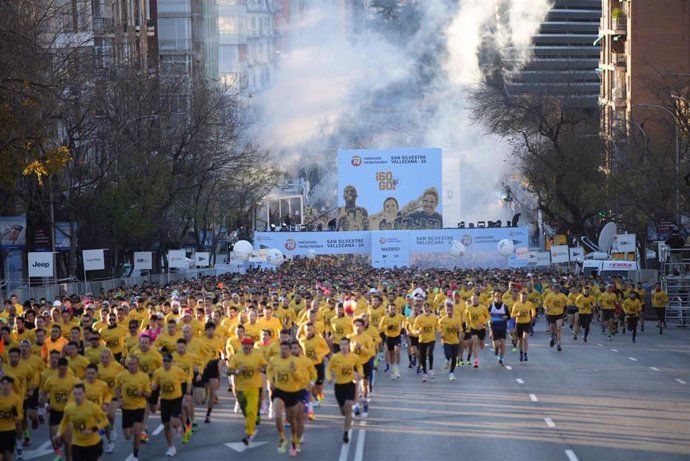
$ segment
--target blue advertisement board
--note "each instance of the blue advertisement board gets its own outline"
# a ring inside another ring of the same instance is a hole
[[[438,148],[402,148],[400,149],[342,149],[338,151],[337,159],[338,175],[338,201],[337,230],[342,231],[374,231],[428,229],[439,229],[443,228],[442,205],[442,151]]]

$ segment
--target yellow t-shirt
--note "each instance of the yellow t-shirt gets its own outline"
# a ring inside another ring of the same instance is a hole
[[[350,341],[350,351],[358,356],[360,365],[366,364],[375,354],[376,352],[375,344],[372,337],[368,333],[364,332],[360,334],[353,333],[347,336]]]
[[[238,370],[241,366],[243,369],[234,376],[235,387],[237,391],[243,391],[252,388],[261,388],[263,383],[261,373],[262,369],[267,365],[267,361],[260,352],[253,350],[248,354],[241,352],[235,354],[231,359],[228,368],[232,370]]]
[[[353,332],[352,318],[346,315],[340,317],[336,316],[330,319],[330,323],[333,334],[333,342],[335,343],[339,342],[342,338],[346,337]]]
[[[100,407],[108,403],[112,400],[112,391],[106,382],[100,379],[96,379],[93,383],[84,380],[85,390],[85,396],[87,400],[96,404]]]
[[[84,349],[84,355],[87,359],[89,363],[94,364],[98,364],[100,361],[101,352],[107,349],[104,346],[100,345],[98,347],[94,348],[90,346]]]
[[[622,305],[623,310],[628,317],[638,317],[642,310],[642,302],[638,299],[631,299],[629,298],[624,301]]]
[[[419,339],[420,343],[428,343],[436,340],[436,330],[438,326],[438,318],[433,314],[421,314],[416,318],[412,328],[415,331],[419,334]]]
[[[276,388],[286,392],[296,392],[304,388],[301,384],[304,380],[304,377],[300,375],[306,371],[297,365],[296,357],[291,355],[286,358],[279,356],[274,356],[269,360],[266,373],[268,381]]]
[[[299,341],[306,357],[312,361],[315,365],[323,362],[323,358],[331,351],[327,343],[323,337],[315,334],[312,338],[302,337]]]
[[[475,305],[469,304],[466,309],[466,313],[465,318],[471,329],[477,330],[481,330],[486,328],[486,323],[489,321],[490,317],[487,307],[482,304]]]
[[[16,428],[16,423],[23,421],[23,399],[15,393],[11,392],[8,396],[0,395],[0,431],[4,432],[7,431],[14,431]]]
[[[108,426],[108,421],[102,409],[94,403],[89,401],[85,401],[81,405],[77,405],[76,402],[71,402],[65,406],[63,418],[60,424],[59,433],[64,434],[71,425],[72,444],[81,447],[88,447],[96,445],[100,442],[100,436],[97,429],[102,429]],[[91,430],[90,434],[83,434],[83,430]]]
[[[615,305],[618,300],[617,294],[607,291],[600,294],[598,301],[599,304],[603,310],[615,310]]]
[[[530,301],[521,302],[519,301],[513,305],[511,312],[511,317],[516,319],[516,323],[522,324],[526,324],[530,323],[532,318],[536,315],[534,304]]]
[[[659,291],[653,291],[651,295],[652,306],[655,308],[664,308],[668,306],[669,300],[668,294],[661,290]]]
[[[173,356],[174,365],[178,367],[183,370],[187,376],[188,380],[191,382],[194,376],[195,368],[198,373],[199,372],[203,371],[204,362],[195,354],[187,352],[183,355],[181,355],[174,351]]]
[[[173,366],[167,371],[163,366],[154,371],[152,383],[160,388],[160,398],[164,400],[174,400],[182,397],[182,383],[187,383],[191,387],[191,381],[187,373],[177,366]]]
[[[381,320],[378,329],[388,337],[391,338],[399,337],[403,328],[406,318],[401,314],[398,313],[394,315],[386,314]]]
[[[84,356],[80,355],[76,355],[76,356],[72,358],[67,355],[68,365],[69,367],[74,373],[78,378],[83,380],[85,376],[86,368],[89,364],[89,360]]]
[[[587,315],[588,314],[592,314],[593,310],[596,305],[596,299],[592,294],[588,295],[582,294],[576,298],[575,304],[578,308],[578,313]]]
[[[162,366],[162,357],[160,353],[156,350],[150,349],[146,352],[141,351],[140,349],[137,349],[132,352],[132,355],[138,358],[139,362],[139,370],[151,376],[154,371]]]
[[[562,293],[555,293],[551,292],[544,299],[544,305],[545,311],[547,315],[562,315],[564,312],[564,310],[569,303],[568,297]]]
[[[119,363],[112,360],[108,367],[106,367],[101,363],[98,364],[98,369],[99,379],[103,381],[107,384],[110,389],[112,394],[114,389],[117,376],[125,370],[123,366]]]
[[[442,343],[452,345],[459,344],[460,340],[460,334],[462,331],[462,319],[454,314],[453,317],[444,316],[438,320],[438,329],[440,330]]]
[[[102,340],[104,341],[107,348],[114,354],[122,354],[124,351],[124,338],[128,335],[128,331],[118,325],[114,328],[107,327],[102,329],[100,332]]]
[[[115,388],[120,390],[122,405],[122,409],[127,410],[146,409],[147,397],[138,395],[140,392],[147,393],[151,393],[151,385],[149,377],[146,373],[139,371],[136,373],[132,373],[128,370],[121,372],[116,378]]]
[[[345,384],[354,382],[355,376],[354,377],[355,370],[361,377],[363,374],[362,367],[356,354],[350,353],[346,355],[340,352],[333,355],[328,364],[327,375],[330,379],[332,373],[335,373],[335,380],[336,384]]]
[[[68,373],[64,378],[60,378],[57,372],[55,375],[47,379],[43,386],[42,391],[48,395],[51,409],[57,411],[63,411],[71,396],[72,390],[74,385],[81,382],[78,378]]]

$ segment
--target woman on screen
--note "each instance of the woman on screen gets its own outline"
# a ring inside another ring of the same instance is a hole
[[[405,215],[402,221],[402,229],[438,229],[442,228],[442,216],[436,211],[439,201],[439,196],[437,190],[433,187],[425,190],[414,206],[415,211]]]

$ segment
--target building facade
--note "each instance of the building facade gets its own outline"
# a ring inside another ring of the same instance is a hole
[[[683,80],[690,84],[690,3],[686,0],[603,0],[600,33],[601,52],[599,69],[601,73],[600,104],[602,108],[602,128],[606,136],[617,144],[623,142],[632,130],[644,131],[643,135],[665,134],[672,138],[673,133],[661,133],[662,127],[644,123],[648,119],[662,119],[671,115],[664,114],[664,110],[651,105],[662,105],[655,88]],[[666,129],[671,125],[667,122]]]
[[[599,58],[599,49],[593,45],[597,38],[601,11],[601,0],[555,0],[538,31],[534,36],[529,50],[530,58],[527,63],[518,62],[522,57],[507,55],[504,59],[517,70],[508,72],[506,76],[506,89],[510,95],[542,94],[560,99],[569,106],[589,108],[596,108],[599,94],[599,77],[596,70]]]

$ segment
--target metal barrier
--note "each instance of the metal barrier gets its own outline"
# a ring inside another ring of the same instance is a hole
[[[101,290],[106,291],[117,288],[124,284],[129,286],[140,285],[146,282],[150,284],[163,284],[186,279],[198,278],[208,276],[216,276],[229,271],[223,268],[188,270],[182,272],[178,272],[135,277],[124,277],[98,281],[64,283],[60,284],[36,287],[23,287],[8,291],[0,291],[0,298],[9,299],[10,295],[15,294],[20,302],[32,299],[38,300],[44,298],[50,301],[64,295],[76,294],[81,295],[92,293],[97,296]]]
[[[690,320],[690,306],[683,302],[682,298],[678,297],[674,297],[669,304],[666,310],[666,324],[684,328],[688,326],[688,320]]]

